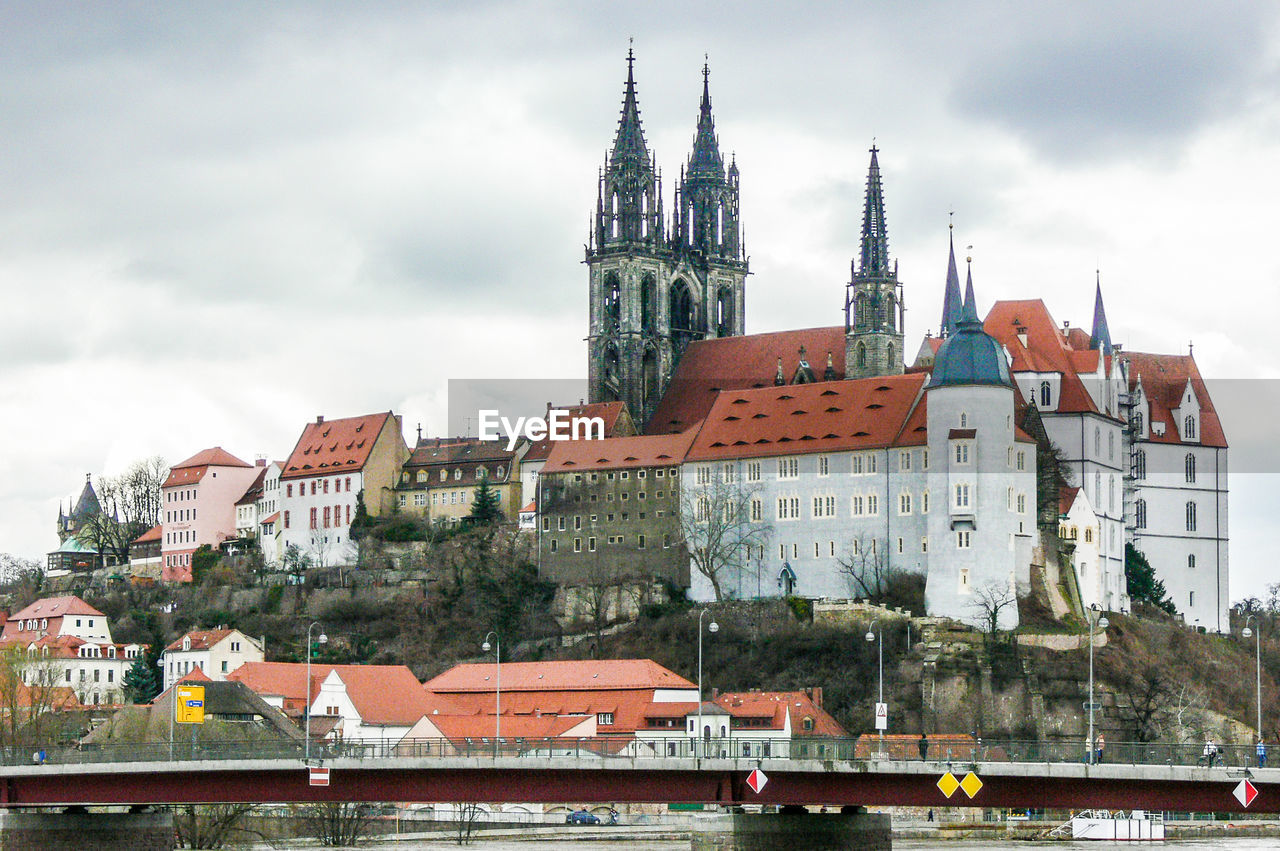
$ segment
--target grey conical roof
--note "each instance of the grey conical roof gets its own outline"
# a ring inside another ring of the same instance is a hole
[[[1100,350],[1106,355],[1111,355],[1113,347],[1104,308],[1100,284],[1100,274],[1097,283],[1095,298],[1095,304],[1090,343],[1090,348]]]
[[[86,475],[86,481],[83,489],[71,513],[70,517],[78,520],[101,513],[101,507],[100,502],[88,475]]]
[[[950,247],[942,314],[939,327],[940,336],[950,336],[956,332],[962,311],[963,303],[955,257],[953,233],[950,238]]]
[[[970,271],[965,302],[956,332],[944,341],[937,353],[931,377],[927,389],[945,386],[972,385],[993,385],[1014,387],[1003,348],[999,342],[985,332],[977,312]]]

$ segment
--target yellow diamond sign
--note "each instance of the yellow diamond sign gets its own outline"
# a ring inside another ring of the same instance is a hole
[[[960,788],[965,792],[967,796],[971,799],[977,794],[984,785],[977,775],[970,771],[959,784]]]
[[[950,798],[961,785],[961,782],[956,779],[950,772],[945,772],[937,782],[937,786],[946,798]]]

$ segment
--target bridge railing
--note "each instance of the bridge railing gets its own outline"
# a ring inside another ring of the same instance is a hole
[[[933,765],[1013,762],[1020,763],[1084,763],[1242,767],[1259,765],[1254,746],[1217,745],[1211,764],[1203,744],[1123,742],[1106,743],[1101,751],[1088,748],[1083,740],[1028,741],[958,736],[938,736],[921,755],[918,739],[896,736],[881,743],[876,737],[844,738],[798,736],[790,739],[737,736],[705,739],[644,736],[643,730],[639,738],[616,736],[562,738],[512,737],[427,738],[312,743],[311,760],[463,757],[544,760],[572,759],[631,760],[707,758],[716,759],[928,762]],[[178,739],[172,742],[120,743],[10,747],[0,748],[0,763],[9,765],[298,759],[304,759],[304,745],[296,740],[196,741]]]

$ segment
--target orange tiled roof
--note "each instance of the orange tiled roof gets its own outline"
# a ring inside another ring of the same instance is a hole
[[[509,691],[565,691],[576,690],[593,691],[646,688],[679,689],[697,688],[696,685],[649,659],[629,659],[625,660],[579,660],[512,663],[502,663],[500,673],[504,695]],[[484,692],[492,691],[495,664],[466,663],[457,665],[423,684],[424,689],[440,693]]]
[[[773,387],[779,357],[786,382],[790,382],[799,367],[799,350],[804,346],[812,371],[820,380],[826,368],[826,355],[830,351],[836,376],[843,378],[845,371],[845,330],[842,325],[695,341],[690,343],[681,358],[660,403],[646,429],[648,434],[665,434],[684,431],[703,419],[711,409],[718,391]]]
[[[878,448],[904,443],[923,444],[927,435],[906,432],[904,427],[916,407],[923,408],[923,387],[927,376],[918,374],[780,386],[720,393],[702,425],[687,456],[690,461],[724,458]]]
[[[1080,490],[1078,487],[1060,487],[1060,499],[1059,503],[1060,509],[1059,513],[1065,515],[1069,513],[1073,505]]]
[[[594,469],[607,469],[679,466],[684,460],[695,435],[692,430],[681,434],[608,438],[601,440],[556,441],[542,471],[543,474],[571,472]]]
[[[13,621],[36,618],[45,618],[60,617],[66,615],[85,615],[106,617],[103,613],[95,609],[74,594],[37,600],[18,612],[10,615],[8,620]]]
[[[752,718],[770,718],[774,729],[783,729],[785,714],[789,714],[792,736],[803,736],[845,737],[849,734],[805,691],[789,692],[750,692],[724,693],[715,698],[715,703],[725,708],[733,717]],[[805,718],[813,719],[813,729],[805,730],[803,723]]]
[[[171,467],[169,474],[162,486],[164,488],[191,484],[201,480],[210,467],[239,467],[246,468],[250,465],[219,447],[213,447],[202,451],[180,463]]]
[[[409,725],[435,709],[458,711],[447,699],[425,693],[421,685],[406,666],[349,665],[311,664],[312,682],[310,696],[304,694],[307,664],[303,663],[247,662],[228,675],[227,679],[241,682],[260,695],[281,696],[286,708],[300,709],[314,701],[323,682],[334,670],[346,685],[348,694],[364,723],[374,724]]]
[[[1057,412],[1099,412],[1080,377],[1079,372],[1093,373],[1097,366],[1097,353],[1088,351],[1086,339],[1085,351],[1078,350],[1071,344],[1080,340],[1061,331],[1041,299],[996,301],[984,321],[984,330],[1006,348],[1012,358],[1010,372],[1057,373],[1061,375],[1060,395]],[[1028,342],[1024,345],[1018,335],[1019,328],[1024,329]]]
[[[163,534],[162,525],[157,525],[152,527],[131,542],[131,544],[138,544],[162,540]]]
[[[368,459],[376,441],[389,420],[394,421],[391,411],[374,414],[334,420],[320,420],[307,424],[283,468],[281,478],[285,479],[337,473],[361,471]]]
[[[217,629],[213,630],[191,631],[186,634],[166,647],[167,651],[182,651],[184,638],[191,638],[189,650],[206,650],[212,647],[234,632],[229,629]]]
[[[212,682],[211,678],[206,675],[199,667],[196,667],[176,681],[178,683],[188,682],[189,683]]]
[[[1200,405],[1199,441],[1187,441],[1188,445],[1197,445],[1226,448],[1227,443],[1222,425],[1204,382],[1192,355],[1169,355],[1135,352],[1126,352],[1121,356],[1128,362],[1129,384],[1131,392],[1135,390],[1140,379],[1150,407],[1150,423],[1164,422],[1166,426],[1164,435],[1157,435],[1148,427],[1148,440],[1159,443],[1181,444],[1180,430],[1172,412],[1180,405],[1183,392],[1189,381]]]
[[[595,720],[587,716],[523,715],[513,715],[504,712],[500,720],[500,731],[503,738],[553,738],[567,735],[571,729]],[[495,731],[495,717],[491,714],[447,715],[430,715],[429,721],[446,737],[454,740],[492,738]]]

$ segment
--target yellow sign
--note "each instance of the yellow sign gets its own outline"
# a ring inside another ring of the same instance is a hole
[[[982,782],[975,773],[969,772],[960,783],[960,787],[970,799],[974,798],[983,786]]]
[[[203,686],[188,686],[178,685],[175,691],[175,721],[179,723],[200,724],[204,723],[205,705],[205,690]]]
[[[937,786],[946,798],[950,798],[961,784],[950,772],[945,772],[937,782]]]

